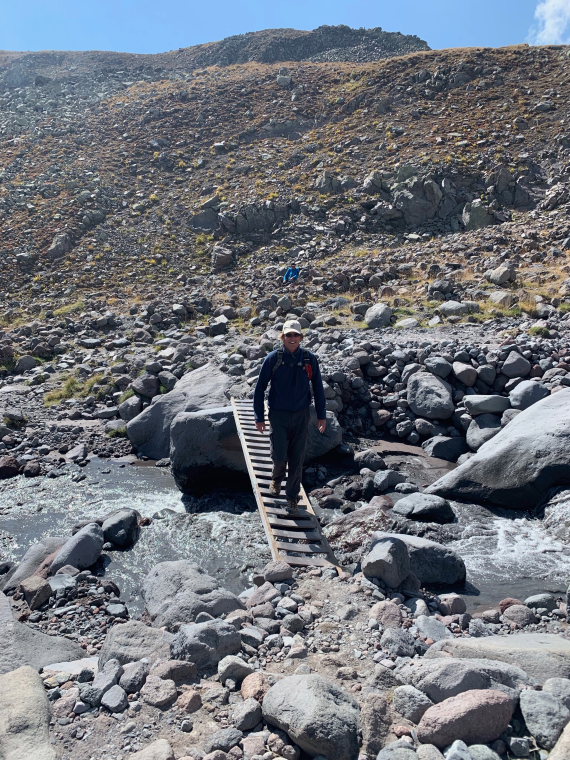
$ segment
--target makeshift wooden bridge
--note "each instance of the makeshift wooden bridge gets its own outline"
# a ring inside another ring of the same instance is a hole
[[[231,399],[237,428],[260,515],[271,550],[273,559],[286,561],[290,565],[307,566],[334,567],[342,573],[328,543],[322,533],[318,520],[303,488],[301,487],[299,506],[295,513],[287,512],[285,495],[273,496],[270,492],[272,465],[270,454],[270,439],[267,433],[261,434],[256,430],[252,401]]]

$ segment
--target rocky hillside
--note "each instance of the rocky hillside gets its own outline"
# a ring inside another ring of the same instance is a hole
[[[285,262],[298,245],[307,250],[348,251],[356,246],[373,248],[388,262],[396,245],[416,245],[411,233],[435,237],[493,225],[504,253],[512,251],[511,234],[494,225],[525,218],[521,232],[542,263],[569,236],[566,222],[557,223],[556,209],[568,201],[566,178],[570,139],[567,135],[569,82],[567,49],[559,48],[522,48],[422,52],[373,63],[292,63],[288,66],[254,63],[196,70],[186,51],[158,56],[49,53],[5,56],[2,62],[0,192],[3,245],[0,268],[3,302],[32,300],[44,305],[64,292],[99,291],[130,299],[157,285],[209,273],[212,244],[218,239],[230,250],[229,261],[239,266],[271,260]],[[427,246],[436,262],[444,262],[445,236]],[[545,231],[535,229],[544,211],[551,219]]]

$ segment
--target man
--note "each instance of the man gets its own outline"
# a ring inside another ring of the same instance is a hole
[[[300,268],[297,267],[296,264],[292,264],[285,273],[283,277],[283,283],[294,282],[299,278],[300,272]]]
[[[291,512],[297,509],[308,430],[312,388],[317,415],[317,425],[319,432],[324,433],[326,429],[326,409],[324,392],[318,360],[312,353],[300,347],[303,337],[300,323],[296,320],[289,320],[284,323],[281,335],[282,347],[270,353],[264,360],[254,393],[254,408],[256,429],[261,433],[265,432],[264,398],[266,389],[270,383],[268,402],[269,406],[269,421],[271,425],[271,454],[273,463],[272,480],[270,491],[275,497],[280,494],[282,481],[288,469],[286,488],[287,508]]]

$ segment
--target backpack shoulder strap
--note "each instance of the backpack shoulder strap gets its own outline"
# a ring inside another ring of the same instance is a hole
[[[272,370],[272,376],[274,375],[277,370],[281,365],[283,362],[283,348],[281,348],[277,350],[277,357]]]
[[[313,354],[308,350],[303,348],[303,359],[305,371],[309,379],[312,380],[313,376]]]

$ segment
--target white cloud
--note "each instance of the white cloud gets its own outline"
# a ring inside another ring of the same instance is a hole
[[[532,44],[540,45],[551,44],[570,44],[570,0],[540,0],[537,5],[534,15],[536,23],[529,31],[528,41]]]

